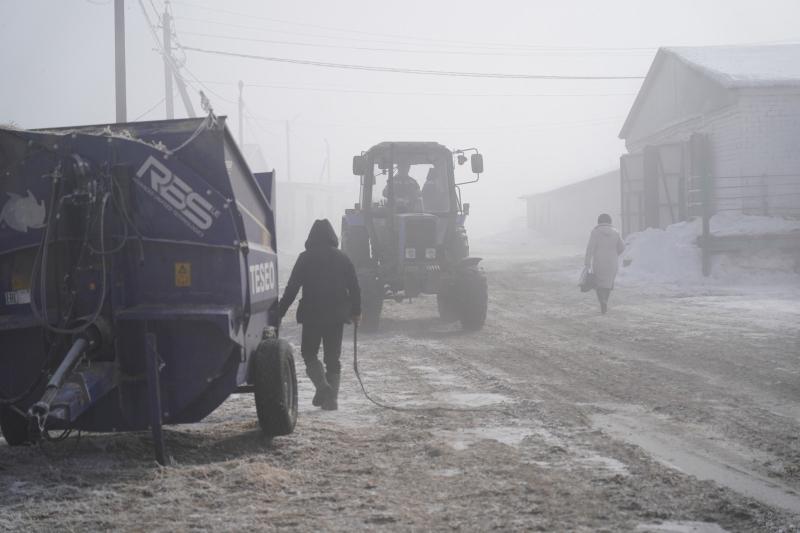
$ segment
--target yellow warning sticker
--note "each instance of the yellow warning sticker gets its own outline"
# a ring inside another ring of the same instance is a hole
[[[175,265],[175,287],[187,287],[191,286],[192,282],[191,269],[191,263],[185,262],[176,262]]]
[[[13,271],[11,281],[11,286],[12,290],[16,291],[21,290],[25,290],[30,288],[30,273],[25,273],[21,274]]]

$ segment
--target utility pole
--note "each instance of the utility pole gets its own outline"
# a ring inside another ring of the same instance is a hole
[[[290,137],[290,121],[286,120],[285,124],[286,138],[286,148],[287,170],[287,181],[291,183],[291,160]]]
[[[164,67],[165,92],[166,119],[174,119],[173,82],[173,76],[171,64],[171,18],[165,4],[165,9],[162,18],[163,57]]]
[[[243,130],[243,112],[244,108],[243,91],[244,86],[243,81],[239,80],[238,84],[239,90],[238,110],[239,114],[238,118],[239,136],[239,144],[242,149],[244,147]]]
[[[188,116],[194,118],[196,115],[183,79],[178,73],[175,60],[172,56],[171,37],[171,16],[169,13],[169,0],[165,0],[164,5],[164,13],[162,17],[163,32],[163,49],[165,68],[165,86],[166,90],[165,99],[167,103],[167,112],[168,118],[174,118],[174,109],[172,83],[173,77],[176,84],[185,109]]]
[[[115,31],[115,90],[116,112],[116,123],[127,122],[126,89],[125,43],[124,0],[115,0],[114,7]]]

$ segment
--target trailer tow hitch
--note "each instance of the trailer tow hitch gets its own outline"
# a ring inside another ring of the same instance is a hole
[[[36,438],[44,433],[47,419],[50,412],[50,407],[66,377],[78,361],[85,351],[90,345],[90,341],[83,337],[79,337],[73,343],[70,349],[56,371],[48,382],[41,400],[31,406],[28,412],[29,425]]]

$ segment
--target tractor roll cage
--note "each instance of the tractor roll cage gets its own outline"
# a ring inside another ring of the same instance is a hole
[[[453,156],[457,153],[436,142],[385,142],[374,146],[361,154],[362,167],[358,173],[361,177],[361,204],[363,209],[368,212],[373,212],[373,189],[376,183],[377,176],[386,174],[388,179],[397,163],[422,164],[428,163],[436,165],[437,162],[445,162],[444,167],[450,204],[449,215],[456,215],[463,212],[460,192],[455,182]],[[387,198],[386,205],[393,213],[396,207],[395,200],[394,187],[389,186],[387,190]],[[377,175],[373,172],[376,164],[381,171]],[[444,216],[445,212],[436,214]]]

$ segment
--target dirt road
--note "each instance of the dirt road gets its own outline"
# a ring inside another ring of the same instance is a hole
[[[612,295],[611,312],[601,317],[591,296],[578,293],[571,276],[578,259],[488,260],[491,299],[488,323],[482,332],[468,334],[437,319],[434,299],[387,305],[381,333],[361,339],[361,366],[366,385],[380,399],[404,407],[446,406],[477,411],[408,413],[383,410],[368,403],[357,388],[348,354],[339,413],[323,412],[310,407],[311,384],[301,375],[301,411],[296,433],[270,442],[259,435],[251,396],[235,396],[202,424],[168,429],[168,447],[176,465],[161,469],[152,462],[148,434],[90,435],[55,447],[11,449],[0,443],[0,529],[49,530],[338,530],[747,531],[797,531],[800,526],[800,309],[796,292],[762,289],[746,292],[718,289],[686,292],[648,287],[621,287]],[[298,329],[288,324],[284,333],[296,342]]]

